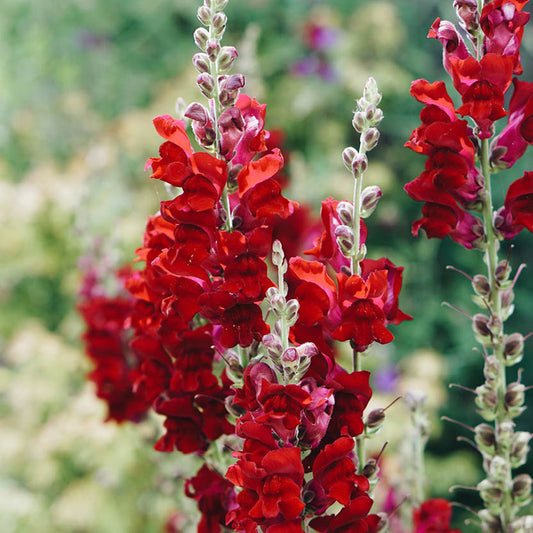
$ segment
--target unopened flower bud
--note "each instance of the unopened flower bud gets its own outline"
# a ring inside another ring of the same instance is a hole
[[[474,276],[472,283],[473,288],[476,294],[483,297],[489,296],[491,291],[490,283],[487,277],[479,274]]]
[[[382,196],[382,192],[379,186],[375,185],[364,188],[361,197],[361,218],[367,218],[372,214],[376,208],[379,201]]]
[[[458,17],[461,19],[461,24],[466,31],[470,32],[474,32],[478,28],[479,24],[479,13],[477,0],[455,0],[454,7],[456,8]]]
[[[352,170],[351,168],[353,174],[356,179],[360,177],[368,168],[368,160],[366,155],[359,155],[352,161]]]
[[[209,115],[207,110],[204,106],[196,102],[192,102],[186,109],[184,115],[186,117],[204,124],[208,122]]]
[[[494,428],[488,424],[482,423],[475,427],[475,435],[474,439],[476,443],[482,452],[486,454],[491,456],[495,454],[496,438]]]
[[[238,55],[236,48],[229,46],[222,47],[218,56],[217,62],[218,66],[221,71],[225,71],[229,70]]]
[[[352,169],[352,165],[353,161],[358,155],[358,151],[353,147],[348,147],[344,149],[342,156],[344,164],[349,171],[353,170]]]
[[[343,254],[348,257],[350,256],[353,250],[355,241],[352,229],[345,225],[340,225],[335,228],[335,235],[337,239],[337,242]]]
[[[352,125],[357,132],[361,133],[364,129],[366,125],[366,122],[364,113],[360,111],[356,111],[358,112],[355,112],[352,121]]]
[[[215,10],[218,11],[222,11],[227,5],[229,0],[215,0]]]
[[[520,415],[525,409],[524,405],[525,399],[525,386],[521,383],[517,382],[513,382],[507,386],[504,398],[505,407],[509,415],[514,418]]]
[[[194,33],[193,36],[195,43],[198,47],[199,48],[204,51],[206,50],[207,43],[209,39],[209,35],[208,31],[204,28],[197,28]]]
[[[298,300],[292,299],[287,302],[285,310],[286,315],[286,319],[289,326],[291,326],[295,324],[298,318],[299,304]]]
[[[208,7],[204,5],[199,7],[197,12],[197,16],[200,22],[206,26],[209,26],[211,22],[212,13],[209,7]]]
[[[201,91],[207,98],[211,98],[213,94],[215,83],[212,76],[206,73],[201,73],[197,78],[197,83]]]
[[[512,270],[507,260],[503,260],[498,263],[495,272],[495,277],[498,282],[504,282],[508,280]]]
[[[219,53],[221,49],[220,42],[218,39],[209,39],[206,44],[205,49],[204,49],[210,60],[210,61],[214,62],[218,57]]]
[[[496,391],[493,387],[486,383],[476,388],[476,395],[475,402],[481,411],[482,416],[489,421],[493,420],[495,416],[495,412],[497,405],[497,395]]]
[[[222,12],[217,12],[213,17],[213,27],[216,33],[220,36],[225,30],[227,22],[227,16]]]
[[[370,480],[376,477],[379,470],[378,462],[374,459],[370,459],[364,466],[362,474]]]
[[[484,479],[477,485],[477,489],[480,495],[483,500],[487,505],[490,510],[497,508],[501,505],[504,495],[499,482],[496,482],[489,479]]]
[[[376,82],[374,78],[370,77],[367,81],[363,93],[363,98],[369,102],[377,106],[381,100],[381,95],[378,91],[378,87]]]
[[[514,433],[514,423],[511,421],[505,420],[499,424],[496,433],[497,441],[500,449],[509,449],[513,441]]]
[[[532,436],[529,432],[516,432],[513,436],[510,450],[510,454],[511,464],[512,468],[516,468],[524,464],[525,464],[530,449],[528,444]]]
[[[378,143],[380,135],[378,130],[376,128],[372,127],[366,131],[364,138],[364,140],[366,147],[367,151],[369,151],[373,149]]]
[[[474,314],[473,320],[472,327],[477,340],[481,343],[488,346],[491,342],[491,332],[489,328],[489,319],[486,315],[480,314]]]
[[[503,353],[506,365],[510,366],[520,362],[523,356],[524,348],[524,336],[518,333],[513,333],[513,334],[506,336],[504,342]]]
[[[199,73],[208,73],[210,69],[209,61],[209,57],[204,53],[198,53],[193,56],[192,61],[194,66]]]
[[[490,460],[489,473],[491,479],[504,482],[507,478],[507,475],[509,471],[509,467],[506,460],[502,456],[497,455]]]
[[[340,201],[337,206],[337,213],[342,223],[349,226],[352,226],[353,222],[354,213],[354,209],[351,203],[346,201]]]
[[[299,359],[299,355],[295,347],[288,347],[283,353],[281,358],[283,362],[284,363],[288,364],[297,362]]]
[[[499,517],[493,515],[488,509],[484,509],[476,513],[481,521],[482,533],[501,533],[502,529],[501,524]]]
[[[369,413],[366,420],[366,424],[367,428],[372,429],[377,429],[381,428],[385,419],[385,412],[383,408],[379,408],[374,410]]]
[[[513,479],[512,492],[513,502],[520,506],[529,503],[531,495],[532,479],[528,474],[520,474]]]
[[[498,380],[500,372],[500,364],[496,356],[492,355],[486,357],[484,367],[484,374],[485,378],[488,382],[493,383]]]
[[[526,515],[528,516],[523,516],[512,521],[510,533],[530,533],[533,529],[533,515]]]

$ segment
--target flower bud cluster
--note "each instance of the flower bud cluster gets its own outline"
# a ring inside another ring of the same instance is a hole
[[[192,103],[185,112],[185,116],[193,120],[193,128],[198,141],[203,146],[207,148],[212,147],[217,138],[217,122],[222,111],[229,107],[234,105],[245,82],[244,77],[240,74],[228,74],[238,54],[236,49],[231,46],[221,46],[221,41],[226,28],[227,18],[223,10],[228,1],[206,0],[198,10],[197,15],[198,19],[205,27],[197,28],[194,33],[194,39],[195,43],[201,51],[193,56],[192,62],[199,74],[196,81],[203,95],[212,102],[211,109],[207,109],[199,103]]]
[[[269,310],[277,318],[271,332],[263,337],[262,343],[266,348],[268,356],[272,362],[273,367],[282,378],[285,383],[298,383],[309,367],[312,357],[318,353],[316,346],[311,342],[307,342],[295,347],[289,345],[289,330],[298,320],[299,303],[297,299],[287,299],[288,288],[284,278],[289,267],[280,241],[276,240],[273,244],[272,251],[272,262],[278,272],[278,287],[270,287],[266,292],[266,299],[269,304]]]

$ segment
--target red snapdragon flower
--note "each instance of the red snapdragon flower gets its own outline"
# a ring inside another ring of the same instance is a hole
[[[509,113],[508,124],[491,144],[492,152],[495,156],[497,164],[503,162],[509,169],[524,153],[528,145],[533,144],[533,83],[523,82],[515,78],[513,79],[514,91],[509,106]]]
[[[450,523],[452,512],[450,503],[443,499],[431,499],[422,503],[418,509],[414,509],[413,514],[414,528],[413,533],[460,533],[460,530],[450,528]]]
[[[201,513],[201,519],[198,525],[197,533],[220,533],[225,525],[225,518],[229,508],[231,507],[235,499],[235,495],[233,485],[222,476],[210,469],[204,464],[193,478],[188,479],[185,483],[185,493],[188,497],[198,501],[198,508]]]
[[[505,238],[511,239],[519,233],[524,227],[533,233],[533,171],[525,172],[523,177],[518,179],[510,185],[505,199],[504,206],[498,213],[500,221],[497,220],[496,225],[497,229],[504,234]]]

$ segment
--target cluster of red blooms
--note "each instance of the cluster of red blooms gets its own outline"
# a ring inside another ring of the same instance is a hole
[[[529,19],[529,14],[522,11],[528,0],[496,0],[486,3],[479,17],[477,10],[477,2],[473,0],[456,0],[455,3],[464,28],[472,35],[483,35],[476,38],[479,45],[475,57],[470,53],[459,32],[451,22],[436,20],[428,36],[440,40],[444,48],[444,65],[462,99],[462,105],[456,110],[443,82],[430,83],[424,80],[414,81],[410,93],[425,106],[420,115],[423,124],[414,131],[406,146],[428,157],[423,173],[404,187],[414,200],[425,202],[422,211],[423,217],[413,224],[413,234],[417,234],[421,227],[429,237],[443,238],[447,235],[467,248],[482,247],[484,236],[482,222],[473,213],[479,212],[483,201],[484,180],[474,164],[480,143],[494,136],[494,122],[508,115],[508,124],[491,142],[491,163],[494,168],[510,168],[524,153],[528,145],[533,143],[533,83],[522,82],[512,76],[522,74],[519,51],[525,24]],[[499,211],[495,222],[496,228],[504,238],[512,238],[525,227],[533,232],[533,172],[527,172],[510,186],[503,206]],[[513,84],[513,91],[508,110],[503,108],[506,92]],[[474,128],[457,115],[473,119]]]
[[[265,106],[238,92],[245,83],[241,75],[210,77],[208,61],[230,62],[236,53],[209,40],[209,34],[196,31],[195,38],[206,54],[197,54],[198,84],[213,106],[191,104],[184,115],[191,120],[196,141],[208,151],[193,151],[184,122],[166,115],[155,118],[154,126],[164,141],[157,156],[147,160],[153,177],[177,189],[175,198],[161,202],[159,213],[148,219],[143,245],[136,253],[144,268],[130,273],[124,283],[129,295],[111,299],[86,297],[80,308],[89,328],[85,336],[88,352],[97,367],[91,375],[100,397],[109,402],[109,419],[137,421],[150,408],[164,417],[165,434],[154,445],[159,451],[205,454],[212,443],[225,435],[236,435],[243,448],[232,451],[236,462],[224,473],[206,465],[186,484],[186,495],[197,500],[201,516],[198,533],[217,533],[227,528],[246,533],[303,533],[304,524],[321,533],[371,533],[379,530],[381,517],[370,513],[373,502],[368,492],[377,467],[357,463],[354,439],[365,431],[363,413],[371,397],[368,371],[347,371],[336,362],[336,341],[349,341],[353,351],[362,352],[374,342],[386,344],[394,338],[387,326],[411,318],[397,307],[403,271],[387,259],[361,259],[357,273],[339,246],[339,230],[346,227],[342,212],[354,212],[353,204],[327,199],[321,207],[322,231],[309,246],[310,261],[299,256],[309,234],[307,210],[282,195],[284,157],[264,128]],[[442,178],[443,205],[460,223],[452,225],[456,239],[475,242],[465,227],[469,221],[457,206],[475,202],[480,180],[473,169],[474,150],[464,121],[458,120],[450,100],[442,96],[443,86],[421,85],[420,98],[433,108],[411,144],[433,159],[427,176],[448,165],[450,177]],[[450,512],[429,505],[416,511],[417,531],[449,533]],[[223,32],[224,20],[205,6],[226,5],[209,2],[199,10],[199,18]],[[288,261],[275,262],[272,252],[278,239]],[[459,166],[466,176],[458,191],[450,192],[451,183],[463,178],[454,174]],[[269,264],[278,265],[278,284],[269,279]],[[280,322],[268,322],[263,313],[267,305]],[[360,221],[359,249],[366,240],[366,226]],[[450,129],[447,142],[442,141],[439,125]],[[421,227],[430,228],[433,206]],[[426,200],[427,185],[422,185],[420,195]]]

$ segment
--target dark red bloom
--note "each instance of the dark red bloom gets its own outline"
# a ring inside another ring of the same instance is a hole
[[[347,437],[340,437],[331,444],[327,445],[317,456],[313,464],[313,478],[312,487],[316,490],[323,491],[330,504],[335,500],[344,506],[348,505],[356,488],[365,491],[369,490],[369,484],[368,480],[365,476],[356,474],[356,469],[353,456],[353,450],[355,442],[353,438]]]
[[[509,188],[505,199],[504,206],[500,213],[502,220],[501,227],[497,228],[504,234],[506,238],[512,238],[521,231],[524,227],[533,233],[533,171],[525,172],[524,176],[511,184]]]
[[[364,429],[364,424],[362,418],[363,412],[368,404],[372,394],[372,390],[369,385],[369,372],[365,371],[348,373],[345,371],[341,371],[333,377],[328,380],[327,386],[335,390],[335,405],[327,433],[329,436],[333,436],[330,441],[336,440],[340,435],[348,433],[351,437],[356,436],[362,433]]]
[[[460,533],[460,530],[450,528],[450,523],[452,512],[451,506],[449,502],[443,499],[431,499],[422,503],[418,509],[414,509],[413,514],[414,528],[412,533]]]
[[[197,533],[220,533],[225,525],[225,518],[229,508],[235,498],[233,485],[222,476],[216,472],[203,465],[196,475],[185,482],[185,494],[190,498],[197,500],[198,504],[198,508],[201,513],[201,519],[198,525]]]
[[[336,515],[327,515],[315,518],[310,522],[311,527],[320,532],[335,533],[377,533],[380,519],[377,515],[368,515],[374,501],[366,494],[362,493],[356,497]]]
[[[246,460],[242,458],[234,465],[229,467],[226,478],[234,484],[245,489],[238,496],[238,503],[242,506],[245,500],[254,504],[246,510],[249,517],[259,523],[267,519],[273,519],[281,516],[287,520],[294,520],[299,516],[304,507],[304,503],[301,499],[301,492],[304,474],[304,470],[301,461],[301,448],[291,447],[273,450],[267,453],[258,464]]]

